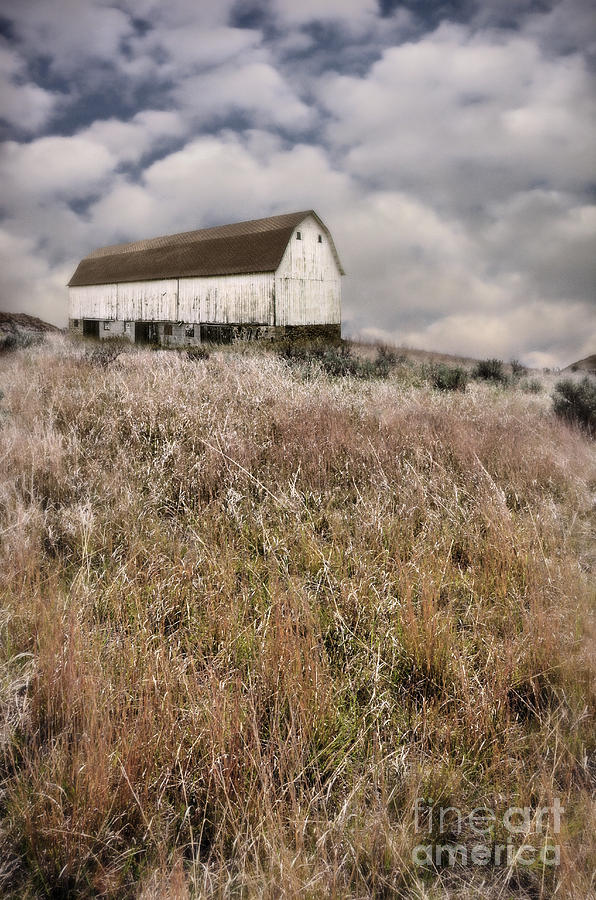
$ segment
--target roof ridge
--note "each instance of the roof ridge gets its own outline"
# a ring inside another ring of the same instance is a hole
[[[131,242],[109,245],[95,249],[84,258],[93,259],[167,246],[171,244],[186,244],[211,239],[217,240],[241,234],[259,233],[292,227],[308,215],[319,216],[311,209],[237,222],[163,235]]]

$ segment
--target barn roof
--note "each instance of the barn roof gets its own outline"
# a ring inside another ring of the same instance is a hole
[[[295,227],[310,215],[314,216],[326,233],[339,268],[343,275],[343,269],[328,229],[313,210],[297,212],[170,235],[129,243],[104,247],[93,251],[80,262],[68,286],[76,286],[181,277],[226,275],[275,271],[281,262],[285,249]]]

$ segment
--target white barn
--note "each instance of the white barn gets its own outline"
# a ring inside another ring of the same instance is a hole
[[[123,336],[135,342],[153,341],[164,345],[183,346],[205,342],[280,336],[301,336],[337,339],[341,334],[341,277],[344,272],[330,232],[314,210],[309,210],[96,249],[81,261],[69,283],[69,327],[72,332],[100,338]]]

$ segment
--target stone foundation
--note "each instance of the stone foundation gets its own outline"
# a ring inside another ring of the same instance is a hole
[[[166,347],[188,347],[197,346],[204,343],[229,344],[238,342],[286,340],[307,343],[315,342],[338,343],[341,339],[341,325],[270,326],[266,325],[193,323],[169,322],[126,322],[118,320],[69,319],[69,329],[71,333],[100,339],[123,338],[135,343],[155,344]]]
[[[331,344],[336,344],[341,342],[341,325],[335,324],[333,325],[312,325],[286,326],[278,330],[285,332],[282,336],[286,339],[291,341],[308,343],[317,342],[323,342]]]

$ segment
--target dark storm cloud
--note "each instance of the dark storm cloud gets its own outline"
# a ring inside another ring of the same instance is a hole
[[[63,323],[66,312],[64,285],[79,255],[100,244],[297,208],[316,207],[333,228],[350,276],[345,283],[344,321],[347,329],[424,346],[479,355],[523,356],[529,363],[550,364],[593,353],[593,243],[596,227],[593,193],[594,110],[593,89],[594,30],[589,5],[575,0],[541,3],[494,0],[487,2],[399,3],[371,0],[221,0],[217,2],[139,0],[25,0],[3,7],[5,37],[0,44],[0,110],[7,132],[0,168],[5,187],[0,242],[6,260],[2,272],[3,307],[26,310]]]

